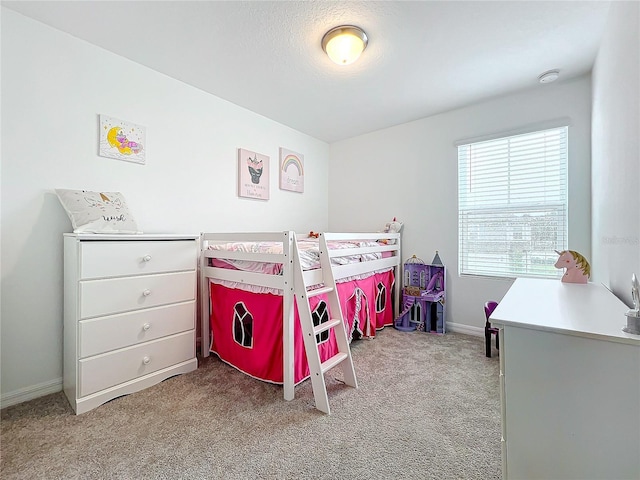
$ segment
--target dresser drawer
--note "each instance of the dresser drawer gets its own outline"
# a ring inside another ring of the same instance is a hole
[[[190,359],[195,358],[195,334],[193,330],[183,333],[89,358],[79,361],[78,381],[79,385],[79,396],[82,397],[137,378]]]
[[[196,240],[183,240],[178,241],[85,241],[80,243],[80,279],[85,279],[147,274],[189,270],[195,270],[197,261]]]
[[[84,358],[171,335],[195,328],[195,301],[146,309],[138,311],[79,321],[79,357]]]
[[[83,319],[136,310],[186,301],[195,300],[196,274],[195,269],[194,271],[108,279],[83,281],[79,282],[79,290],[80,318]]]

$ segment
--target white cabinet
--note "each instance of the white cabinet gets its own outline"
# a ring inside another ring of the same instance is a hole
[[[83,413],[119,396],[132,393],[148,387],[176,374],[186,373],[197,368],[195,330],[198,235],[128,235],[64,234],[64,369],[63,389],[76,414]]]
[[[640,336],[623,332],[628,308],[601,284],[567,284],[554,280],[517,279],[491,316],[491,322],[500,328],[500,378],[502,413],[503,477],[517,479],[640,479]]]

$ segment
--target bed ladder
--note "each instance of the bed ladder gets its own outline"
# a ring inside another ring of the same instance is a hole
[[[324,373],[339,364],[342,368],[345,384],[357,388],[357,383],[345,325],[339,301],[325,236],[320,232],[319,237],[319,245],[322,276],[322,284],[310,285],[301,266],[297,242],[293,241],[294,249],[294,255],[295,297],[303,334],[306,356],[308,362],[316,408],[325,413],[330,414],[330,409]],[[328,305],[332,318],[318,326],[314,326],[309,298],[327,293]],[[321,362],[316,336],[333,329],[339,351],[331,358]]]

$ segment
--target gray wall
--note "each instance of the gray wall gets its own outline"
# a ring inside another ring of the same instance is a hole
[[[592,181],[593,199],[593,223],[592,240],[593,246],[594,280],[605,284],[619,297],[631,307],[631,279],[634,272],[640,279],[640,48],[640,2],[612,2],[606,29],[593,71]]]
[[[404,222],[403,257],[407,259],[414,254],[430,263],[437,249],[448,273],[447,323],[456,330],[469,333],[480,333],[485,321],[482,307],[487,299],[501,300],[511,284],[511,280],[458,276],[457,141],[530,127],[547,126],[560,119],[569,120],[569,247],[591,258],[590,234],[590,149],[591,93],[590,76],[575,79],[540,86],[533,78],[533,87],[527,91],[488,100],[478,104],[336,143],[331,145],[329,197],[329,223],[332,230],[382,228],[381,221],[396,216]]]
[[[40,394],[60,390],[62,367],[62,234],[72,230],[69,220],[53,192],[54,188],[122,191],[140,228],[145,232],[198,233],[203,231],[324,230],[327,226],[328,145],[275,122],[6,9],[2,7],[2,164],[1,169],[2,261],[1,389],[3,401],[27,393]],[[147,126],[146,166],[98,156],[98,114],[103,114]],[[271,197],[268,202],[237,197],[237,152],[240,147],[270,156]],[[304,194],[278,189],[279,146],[304,154],[306,174]]]

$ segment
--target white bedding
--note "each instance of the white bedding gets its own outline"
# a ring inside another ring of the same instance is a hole
[[[282,275],[282,264],[246,260],[211,258],[211,266],[223,268],[228,268],[250,272],[274,275]],[[211,244],[207,247],[211,250],[275,254],[282,254],[282,242],[262,242],[248,241],[246,242],[232,242]],[[297,242],[302,270],[310,270],[320,268],[319,243],[317,239],[304,239]],[[210,282],[257,293],[270,293],[282,296],[282,291],[274,288],[210,278]],[[378,259],[383,257],[378,253],[371,253],[367,254],[349,255],[338,257],[331,258],[332,263],[340,265]],[[328,245],[330,249],[345,249],[380,245],[374,241],[329,241]],[[338,281],[343,282],[368,277],[371,273],[344,278]]]
[[[229,242],[228,243],[212,244],[207,247],[212,250],[275,254],[282,254],[282,242]],[[212,259],[212,266],[233,268],[244,271],[277,275],[282,273],[282,264],[231,259]],[[304,271],[320,268],[319,243],[316,239],[297,240],[301,265]],[[333,263],[340,265],[381,258],[381,254],[374,253],[362,255],[352,255],[331,258]],[[347,242],[339,241],[327,243],[330,249],[345,249],[380,245],[376,242],[351,241]]]

